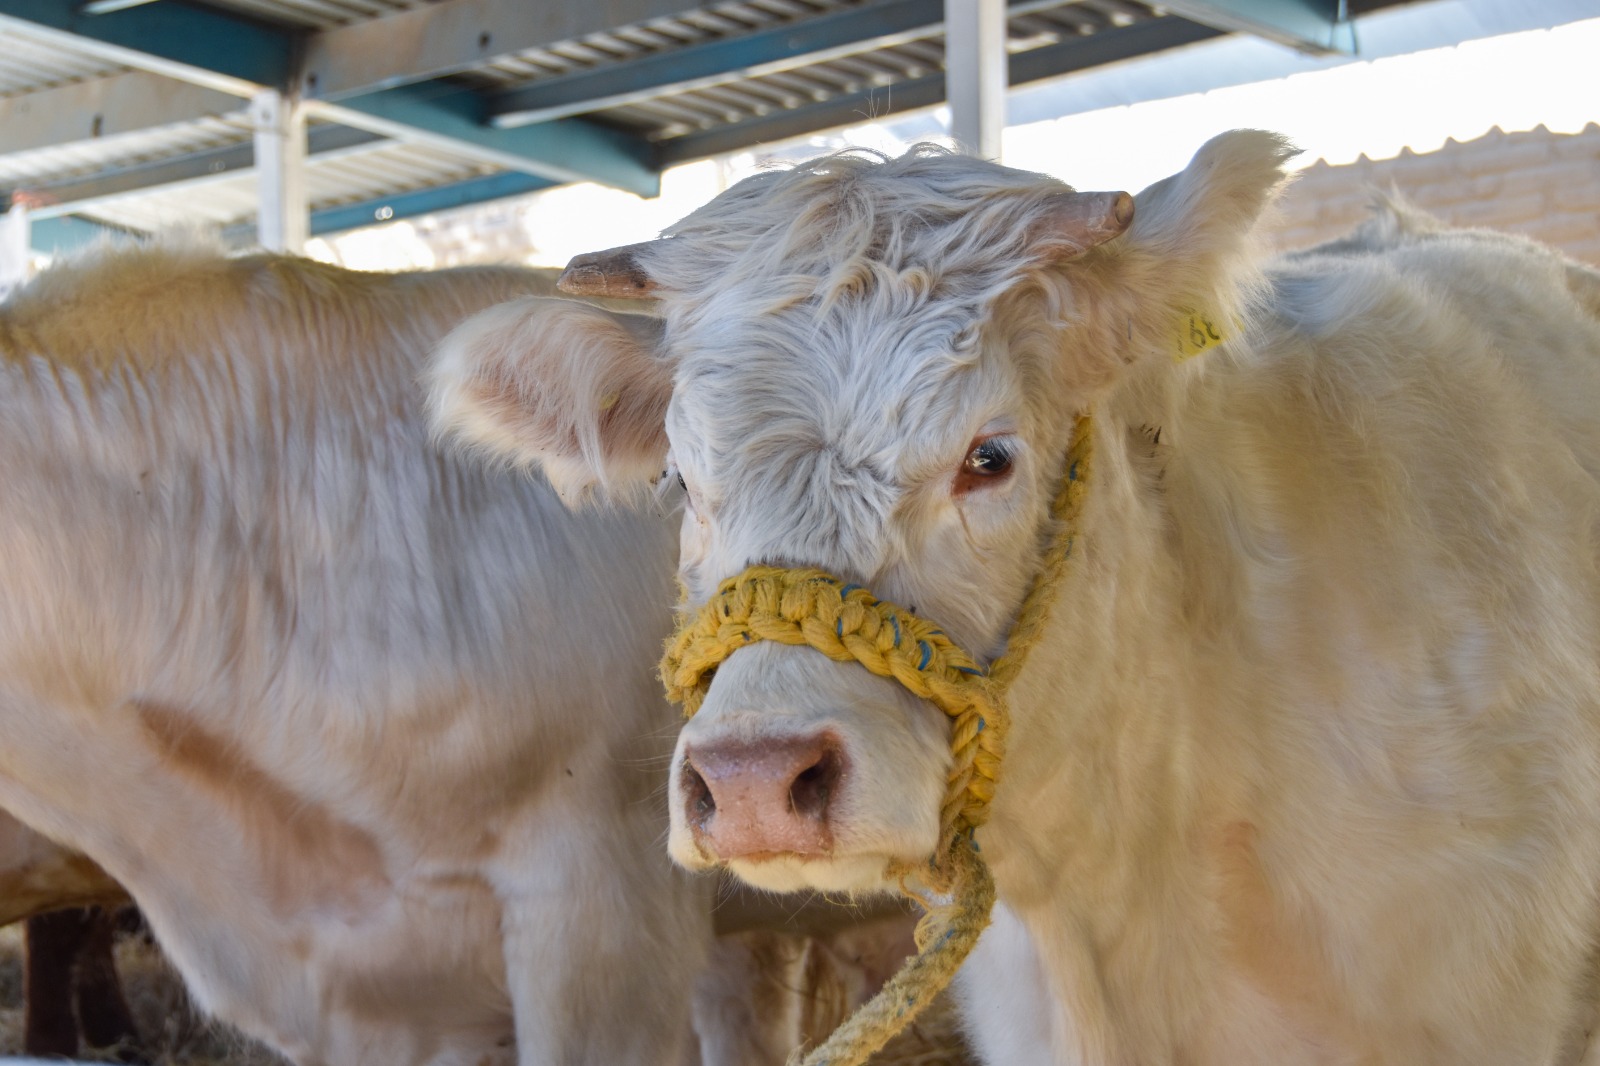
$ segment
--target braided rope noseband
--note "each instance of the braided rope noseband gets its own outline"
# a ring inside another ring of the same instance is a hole
[[[682,701],[689,716],[695,713],[706,691],[710,672],[734,650],[759,640],[809,646],[837,661],[856,661],[878,676],[894,678],[915,695],[933,703],[952,719],[951,747],[957,769],[951,776],[941,812],[942,839],[976,828],[985,819],[1000,758],[1000,718],[994,693],[980,666],[933,624],[822,571],[755,566],[722,584],[717,595],[679,631],[662,669],[671,700]]]
[[[821,571],[754,567],[727,581],[700,610],[683,618],[660,666],[669,699],[683,703],[687,717],[699,710],[716,666],[737,650],[761,639],[811,647],[837,661],[856,661],[878,676],[891,677],[950,716],[953,764],[942,806],[940,844],[926,867],[901,871],[901,889],[928,909],[917,929],[918,952],[882,989],[806,1059],[806,1066],[856,1066],[882,1047],[943,990],[987,923],[994,899],[993,878],[980,857],[973,833],[987,821],[998,778],[1009,720],[1004,694],[1044,628],[1055,591],[1065,577],[1092,457],[1092,425],[1086,415],[1075,426],[1064,478],[1051,510],[1056,527],[1039,572],[1008,637],[1006,651],[985,670],[932,623]],[[932,890],[912,888],[913,879]],[[941,903],[931,891],[948,897]]]

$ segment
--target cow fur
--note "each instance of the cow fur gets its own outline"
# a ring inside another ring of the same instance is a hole
[[[129,902],[126,892],[90,859],[63,847],[33,831],[0,809],[0,927],[57,909],[96,906],[119,906]]]
[[[667,461],[687,485],[679,565],[691,606],[751,562],[821,566],[935,619],[980,657],[997,654],[1037,562],[1074,417],[1093,414],[1096,459],[1070,577],[1012,698],[1014,720],[992,822],[977,835],[1000,889],[994,922],[958,978],[970,1032],[987,1062],[1014,1064],[1561,1064],[1580,1059],[1593,1013],[1600,924],[1600,484],[1600,338],[1594,273],[1524,239],[1444,228],[1391,203],[1351,240],[1266,263],[1255,242],[1291,152],[1280,137],[1246,130],[1211,140],[1184,171],[1138,195],[1131,228],[1094,248],[1059,233],[1060,182],[922,148],[896,160],[856,153],[750,178],[635,254],[654,281],[666,323],[659,344],[591,394],[660,389],[660,362],[672,366],[671,394],[626,399],[633,411],[664,403],[668,453],[644,433],[640,453],[581,476],[596,484]],[[689,839],[676,782],[685,745],[828,730],[841,740],[849,770],[833,805],[832,856],[733,861],[738,875],[771,887],[883,888],[887,864],[928,854],[946,762],[943,721],[890,683],[800,649],[758,644],[723,663],[674,760],[673,856],[695,869],[718,864]],[[1004,438],[1013,472],[972,493],[952,491],[971,441]],[[1200,312],[1229,338],[1196,360],[1175,361],[1177,332]],[[607,451],[546,445],[518,456],[580,471]],[[593,426],[598,411],[555,374],[564,418]],[[551,403],[500,405],[518,434]],[[534,368],[561,358],[534,342],[519,357]],[[524,305],[522,335],[556,308]],[[470,342],[447,365],[474,365]]]
[[[424,355],[455,322],[489,305],[549,289],[547,277],[507,268],[370,276],[278,257],[227,259],[193,248],[116,250],[50,271],[0,307],[0,805],[32,830],[93,860],[132,894],[201,1005],[303,1063],[675,1063],[691,1044],[689,995],[710,938],[705,892],[660,855],[661,779],[673,718],[651,666],[669,623],[671,535],[654,516],[567,512],[542,480],[462,460],[431,444],[416,383]]]

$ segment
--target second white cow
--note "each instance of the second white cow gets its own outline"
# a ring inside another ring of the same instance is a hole
[[[659,854],[660,794],[672,720],[650,666],[670,622],[671,534],[656,517],[568,513],[543,481],[462,461],[430,441],[417,380],[425,354],[460,319],[490,304],[550,287],[531,271],[488,269],[368,276],[304,261],[156,247],[112,252],[51,270],[0,308],[0,807],[61,848],[12,832],[0,916],[76,901],[77,883],[40,872],[88,870],[84,854],[131,892],[199,1002],[302,1064],[679,1064],[692,1050],[690,993],[711,936],[706,894]]]
[[[1011,1064],[1567,1064],[1582,1054],[1594,1005],[1600,910],[1600,278],[1527,241],[1445,229],[1393,208],[1355,239],[1263,266],[1253,235],[1291,153],[1277,136],[1240,131],[1207,143],[1186,170],[1130,199],[925,149],[891,160],[849,154],[746,180],[651,243],[575,263],[578,284],[658,296],[666,322],[640,331],[602,313],[535,301],[496,310],[456,334],[437,387],[443,417],[468,435],[548,470],[570,489],[622,487],[665,466],[686,486],[680,566],[691,608],[752,563],[821,567],[936,621],[981,660],[998,655],[1037,566],[1075,417],[1092,414],[1096,459],[1075,541],[1077,563],[1022,677],[992,822],[977,834],[1002,902],[959,982],[970,1029],[987,1061]],[[680,738],[673,768],[671,854],[692,869],[722,865],[773,888],[882,889],[888,865],[930,854],[948,759],[943,718],[893,684],[803,649],[761,643],[732,653]],[[1185,338],[1195,320],[1223,338],[1201,354]]]

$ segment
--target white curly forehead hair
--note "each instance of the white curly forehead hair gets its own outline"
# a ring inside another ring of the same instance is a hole
[[[923,498],[914,489],[957,465],[977,434],[1002,427],[1053,447],[1037,430],[1044,411],[1028,395],[1049,391],[1054,341],[1033,323],[1056,321],[1062,308],[1015,323],[999,307],[1041,263],[1080,254],[1089,243],[1084,226],[1061,223],[1085,212],[1085,197],[1062,182],[922,145],[896,159],[863,150],[839,154],[743,181],[632,254],[662,300],[667,326],[662,349],[673,364],[674,390],[665,421],[676,469],[688,486],[696,517],[684,539],[685,578],[698,593],[749,561],[782,559],[867,578],[919,554],[926,524],[895,519]],[[1115,195],[1089,194],[1095,218],[1119,202]],[[1005,336],[1005,345],[989,345],[989,333]],[[992,346],[1006,358],[985,358]]]
[[[984,288],[1003,287],[1037,261],[1077,252],[1070,229],[1050,225],[1059,212],[1080,209],[1073,188],[1056,179],[955,154],[932,144],[919,144],[896,158],[860,148],[749,177],[665,231],[668,239],[645,246],[643,259],[663,296],[689,296],[723,290],[732,282],[770,295],[765,312],[814,296],[826,304],[893,279],[926,292],[961,277],[963,292],[947,295],[980,297]]]

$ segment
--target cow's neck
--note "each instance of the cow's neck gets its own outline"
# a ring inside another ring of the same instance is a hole
[[[1180,400],[1150,402],[1155,392],[1143,392],[1141,401],[1095,409],[1095,464],[1080,527],[1078,564],[1060,592],[1048,633],[1013,688],[1011,732],[993,819],[979,836],[1003,905],[1030,931],[1061,1000],[1079,1002],[1085,1017],[1117,1018],[1155,988],[1174,994],[1204,977],[1217,958],[1210,928],[1205,842],[1235,798],[1205,772],[1212,736],[1203,709],[1217,703],[1206,682],[1207,656],[1179,636],[1193,626],[1195,592],[1180,564],[1180,528],[1196,516],[1176,514],[1170,483],[1185,461],[1186,424]]]
[[[1062,878],[1083,883],[1086,893],[1138,893],[1139,871],[1157,861],[1170,870],[1198,818],[1188,756],[1196,723],[1187,720],[1185,690],[1194,683],[1189,664],[1170,658],[1177,639],[1162,639],[1176,629],[1185,609],[1160,466],[1182,424],[1174,404],[1108,404],[1096,409],[1095,466],[1078,533],[1079,559],[1057,596],[1048,630],[1012,691],[1012,727],[993,825],[985,832],[984,853],[994,867],[1002,898],[1025,907],[1030,898],[1059,900]]]

